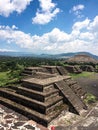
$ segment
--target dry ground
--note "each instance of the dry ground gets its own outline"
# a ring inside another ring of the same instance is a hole
[[[78,84],[80,84],[82,88],[83,88],[89,93],[91,93],[97,97],[98,100],[98,73],[92,73],[92,75],[88,77],[78,77],[74,80],[77,80]]]

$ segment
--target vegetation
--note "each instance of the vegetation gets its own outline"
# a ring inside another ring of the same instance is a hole
[[[21,68],[16,69],[12,69],[12,67],[10,70],[2,72],[0,72],[0,86],[3,86],[11,84],[19,81],[21,78],[20,74],[22,70]]]
[[[92,77],[93,76],[95,72],[83,72],[78,74],[72,73],[68,74],[71,76],[75,79],[75,78],[84,77]]]
[[[84,101],[86,101],[84,102],[88,104],[95,103],[96,102],[96,98],[93,94],[89,93],[87,93],[86,97]]]
[[[3,86],[11,84],[15,82],[17,82],[22,78],[20,74],[21,74],[21,73],[25,67],[34,66],[49,65],[63,65],[61,61],[61,60],[52,59],[42,58],[25,57],[14,57],[0,56],[0,86]]]
[[[17,82],[22,78],[20,74],[21,74],[21,73],[25,67],[34,66],[49,65],[54,66],[52,65],[65,66],[69,64],[65,64],[63,59],[58,59],[60,60],[56,59],[42,58],[26,57],[16,57],[4,56],[0,56],[0,86],[3,86],[11,84],[15,82]],[[68,74],[74,78],[83,77],[88,77],[92,76],[94,72],[90,73],[92,72],[82,72],[84,73],[76,74]]]

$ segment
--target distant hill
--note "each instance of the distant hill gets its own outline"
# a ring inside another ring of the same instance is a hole
[[[5,52],[0,52],[0,56],[6,56],[17,57],[21,57],[19,56],[24,57],[29,57],[36,56],[36,55],[31,53],[25,52],[11,52],[3,51]]]
[[[33,57],[46,58],[60,59],[62,58],[63,59],[67,59],[76,55],[81,54],[81,55],[84,54],[96,59],[98,59],[98,56],[92,54],[87,52],[82,52],[68,53],[54,54],[35,54],[28,52],[10,52],[4,51],[6,52],[0,52],[0,56],[6,56],[17,57],[21,56],[22,57]]]
[[[94,55],[88,52],[76,52],[74,53],[64,53],[56,55],[59,57],[66,58],[67,58],[67,59],[76,55],[87,55],[95,59],[98,59],[98,56],[96,55]]]
[[[96,59],[93,57],[91,56],[93,55],[89,55],[82,53],[84,54],[80,54],[74,55],[74,56],[69,58],[69,59],[66,60],[67,63],[79,63],[77,64],[86,63],[91,63],[95,64],[98,63],[98,59]]]
[[[98,59],[98,56],[96,55],[94,55],[88,52],[77,52],[73,53],[65,53],[57,54],[51,55],[53,54],[49,55],[51,54],[42,54],[38,56],[42,57],[46,58],[44,57],[50,58],[54,58],[59,59],[64,58],[62,59],[67,59],[76,55],[83,55],[81,54],[87,55],[95,59]]]

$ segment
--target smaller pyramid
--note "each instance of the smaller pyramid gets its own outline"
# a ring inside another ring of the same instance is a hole
[[[84,98],[86,93],[77,83],[77,82],[70,78],[72,77],[65,75],[66,71],[64,71],[64,68],[54,66],[50,67],[43,66],[45,67],[30,67],[25,69],[25,74],[26,76],[22,80],[20,85],[11,86],[0,88],[0,103],[24,115],[42,125],[46,126],[63,111],[67,111],[69,110],[77,114],[81,115],[84,109],[88,109],[83,101],[83,97]]]

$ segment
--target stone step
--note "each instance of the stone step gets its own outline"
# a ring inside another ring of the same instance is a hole
[[[31,78],[33,77],[29,78],[27,78],[20,80],[23,82],[22,86],[28,87],[28,85],[31,89],[35,88],[33,87],[36,86],[34,87],[40,91],[44,91],[43,90],[45,87],[55,83],[56,82],[63,80],[63,79],[66,80],[70,79],[70,76],[64,76],[56,75],[55,77],[45,78],[47,79],[43,79]]]
[[[32,73],[32,69],[31,69],[27,67],[28,68],[26,68],[22,71],[31,71]]]
[[[31,109],[27,107],[17,103],[11,100],[0,96],[0,103],[16,111],[17,111],[17,112],[22,114],[30,119],[34,120],[35,121],[40,124],[41,124],[47,127],[48,126],[48,122],[49,123],[61,113],[61,111],[66,110],[67,106],[63,104],[55,108],[56,109],[47,115],[42,114]]]
[[[10,92],[10,90],[13,91],[14,91],[19,94],[26,96],[30,98],[35,99],[42,102],[47,102],[49,100],[53,100],[51,99],[57,96],[59,96],[59,90],[54,88],[55,89],[50,89],[50,91],[45,92],[41,92],[37,91],[22,87],[23,86],[8,86],[9,90]]]
[[[70,86],[78,83],[77,82],[77,81],[70,79],[69,80],[65,80],[65,81],[69,87]]]
[[[46,69],[48,73],[53,74],[59,74],[57,70],[56,66],[41,66]]]
[[[30,83],[31,82],[22,81],[22,86],[27,88],[32,89],[37,91],[41,91],[42,93],[43,89],[43,86]]]
[[[57,98],[59,96],[59,92],[55,92],[57,93],[54,93],[47,97],[45,97],[45,102],[49,102],[53,100],[51,99]]]
[[[40,92],[46,92],[46,93],[54,89],[55,89],[53,84],[47,85],[44,87],[43,85],[33,84],[35,83],[30,83],[25,81],[25,83],[23,80],[22,85],[22,86],[31,90],[39,91]]]
[[[22,71],[21,76],[29,76],[29,74],[27,74],[23,72]]]
[[[52,100],[49,101],[44,103],[42,102],[40,102],[36,100],[29,98],[19,94],[9,91],[3,88],[4,89],[0,89],[0,95],[3,97],[5,97],[11,100],[23,105],[33,109],[42,113],[46,114],[46,109],[50,108],[50,110],[52,106],[56,104],[62,100],[62,97],[61,96],[57,96],[57,97],[52,99]]]
[[[43,90],[43,92],[47,92],[55,90],[54,84],[50,84],[50,85],[45,86]]]
[[[25,70],[22,72],[30,75],[32,75],[32,71],[28,70]]]
[[[75,66],[75,71],[76,69],[78,73],[81,73],[82,71],[79,66]]]
[[[51,106],[52,107],[48,107],[46,110],[46,115],[54,111],[55,111],[55,109],[62,105],[63,105],[63,100],[61,100],[59,101]]]
[[[43,68],[35,67],[28,67],[27,69],[26,67],[22,73],[24,74],[31,75],[38,78],[48,78],[47,77],[48,76],[50,75],[47,73],[43,73],[45,70]],[[45,77],[45,76],[46,76],[46,77]]]
[[[81,88],[78,84],[74,84],[70,86],[70,88],[77,91],[78,90]]]
[[[25,69],[25,70],[30,71],[38,72],[44,70],[40,67],[28,67],[26,68]]]
[[[43,79],[54,77],[55,77],[55,74],[51,74],[42,72],[36,72],[33,76],[34,78]]]
[[[81,98],[82,96],[82,98],[85,97],[86,93],[86,91],[77,84],[73,84],[75,85],[70,86],[73,91]]]
[[[73,107],[74,109],[75,107],[76,112],[79,114],[81,114],[81,110],[82,112],[83,110],[88,108],[86,106],[82,101],[74,92],[75,91],[71,91],[73,90],[67,85],[66,86],[66,82],[62,81],[60,81],[54,84],[57,86],[57,87],[61,92],[64,98],[68,100],[69,104],[70,102]],[[61,86],[62,86],[62,87],[61,88]]]
[[[63,66],[58,66],[56,67],[60,75],[66,75],[67,73],[67,72]]]

